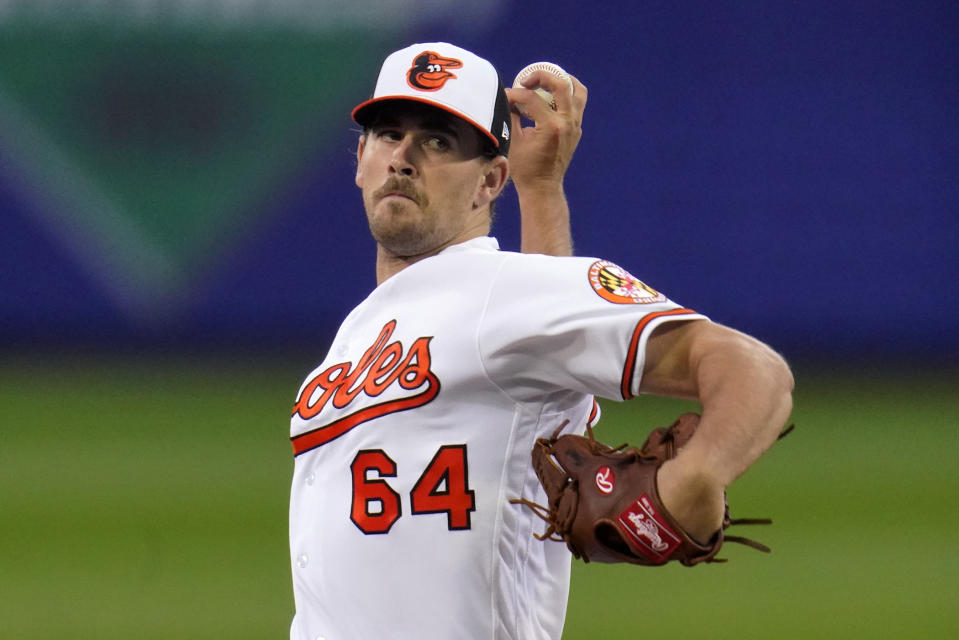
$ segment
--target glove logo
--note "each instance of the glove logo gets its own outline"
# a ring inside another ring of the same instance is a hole
[[[411,67],[407,73],[407,82],[412,88],[423,91],[436,91],[442,88],[449,79],[458,77],[448,70],[460,68],[464,65],[460,60],[443,57],[432,51],[424,51],[416,56]]]
[[[673,532],[659,513],[648,496],[644,493],[621,513],[618,518],[618,524],[620,528],[631,540],[633,549],[653,562],[660,564],[666,561],[671,553],[680,546],[682,540]]]
[[[662,540],[657,527],[648,517],[641,513],[630,513],[628,518],[635,528],[637,534],[648,539],[650,545],[655,551],[660,552],[665,551],[669,546]]]
[[[600,492],[608,495],[613,492],[615,483],[614,475],[612,470],[609,466],[605,466],[597,471],[595,478],[596,485]]]

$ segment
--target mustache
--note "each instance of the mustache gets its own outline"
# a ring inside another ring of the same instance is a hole
[[[396,176],[391,176],[381,187],[374,192],[374,197],[378,200],[390,194],[394,194],[399,193],[411,199],[419,205],[424,206],[427,202],[425,195],[418,191],[409,179]]]

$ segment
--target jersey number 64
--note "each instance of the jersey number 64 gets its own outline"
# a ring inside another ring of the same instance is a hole
[[[474,490],[469,489],[466,444],[441,446],[420,476],[410,493],[410,511],[414,515],[446,513],[448,530],[470,530],[470,517],[475,508]],[[353,495],[352,493],[351,521],[366,534],[387,534],[402,514],[401,497],[384,478],[397,477],[397,464],[381,449],[359,450],[351,465]],[[372,471],[377,477],[369,477]]]

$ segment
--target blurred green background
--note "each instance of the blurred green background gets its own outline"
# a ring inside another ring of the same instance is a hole
[[[113,639],[286,638],[292,605],[287,554],[287,499],[292,457],[287,438],[289,405],[309,362],[277,355],[107,357],[78,355],[45,356],[7,356],[0,367],[0,403],[5,415],[0,437],[0,550],[0,637],[21,639],[82,638]],[[725,546],[726,565],[644,568],[576,563],[565,639],[663,634],[691,638],[948,638],[959,634],[955,586],[959,573],[954,533],[957,528],[959,370],[879,370],[799,366],[794,418],[797,427],[729,490],[734,516],[771,516],[772,527],[740,527],[738,533],[767,542],[774,550],[769,556],[738,545]],[[604,403],[600,436],[613,444],[641,439],[643,428],[667,423],[688,404],[646,397],[626,404]]]

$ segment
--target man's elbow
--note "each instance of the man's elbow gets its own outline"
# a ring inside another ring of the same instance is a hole
[[[790,367],[782,355],[760,340],[739,332],[732,332],[730,340],[725,343],[732,363],[738,361],[743,383],[749,385],[758,395],[755,400],[762,398],[761,404],[766,405],[773,418],[786,420],[792,408],[792,394],[796,384]]]
[[[737,362],[739,366],[751,371],[754,381],[757,377],[766,383],[764,387],[777,394],[791,398],[795,383],[791,369],[785,359],[769,345],[745,333],[721,327],[715,333],[717,339],[712,344],[715,352],[725,352],[730,359],[730,363]]]
[[[766,367],[767,374],[781,392],[790,397],[795,387],[795,381],[791,369],[785,359],[778,353],[768,346],[764,345],[766,353],[766,358],[767,362]]]
[[[769,397],[774,406],[773,412],[784,422],[788,417],[792,410],[793,401],[792,397],[795,386],[795,380],[791,368],[783,357],[769,346],[758,342],[759,347],[757,366],[763,378],[767,381]]]

